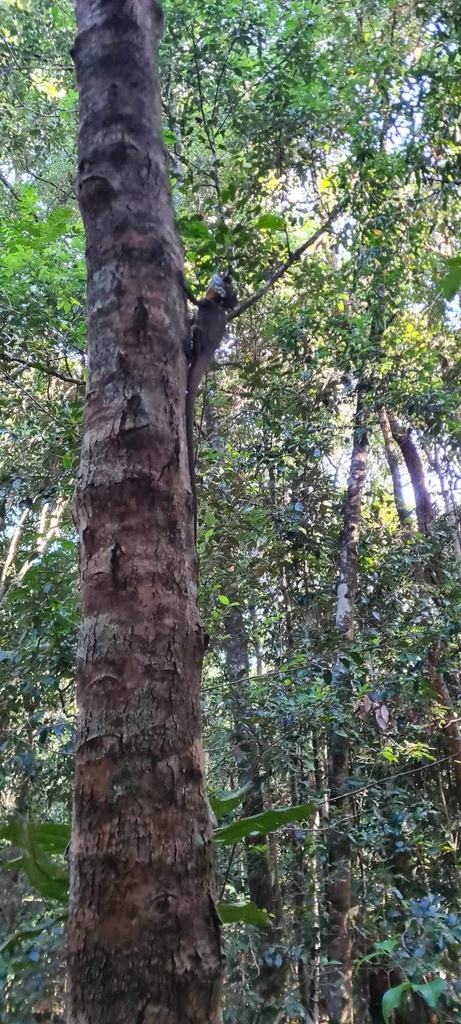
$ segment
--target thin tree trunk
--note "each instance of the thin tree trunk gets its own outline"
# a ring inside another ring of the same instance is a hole
[[[379,420],[384,441],[385,454],[392,480],[396,510],[401,526],[408,535],[411,531],[411,515],[405,501],[400,471],[399,461],[393,446],[393,439],[388,416],[384,407],[381,407],[379,411]]]
[[[426,533],[435,516],[432,500],[427,485],[422,460],[416,445],[412,438],[410,428],[405,429],[401,427],[393,413],[387,409],[387,414],[393,437],[399,446],[407,468],[413,488],[418,526],[421,532]]]
[[[17,551],[21,538],[24,524],[29,515],[30,510],[26,507],[22,512],[16,527],[11,538],[5,560],[2,569],[0,577],[0,607],[3,602],[6,592],[7,577],[14,563]]]
[[[402,429],[393,415],[388,412],[393,435],[400,445],[411,480],[414,492],[418,524],[421,533],[426,533],[435,516],[434,510],[426,480],[420,455],[410,435],[412,431]],[[428,650],[428,671],[437,699],[445,709],[447,714],[447,733],[453,767],[457,805],[461,808],[461,730],[454,709],[449,687],[439,669],[439,645],[435,644]],[[437,603],[436,584],[438,573],[438,563],[433,557],[430,563],[422,568],[422,576],[431,589],[434,597],[434,602]]]
[[[254,939],[259,969],[255,982],[262,1004],[260,1020],[265,1022],[271,1013],[270,1003],[275,999],[278,1003],[285,987],[288,965],[283,907],[278,879],[277,850],[276,841],[270,836],[264,846],[259,835],[247,837],[244,841],[249,895],[258,908],[267,910],[271,916],[269,925],[259,929]],[[248,784],[243,810],[245,818],[265,811],[264,792],[259,763],[260,755],[256,735],[245,725],[251,716],[247,693],[250,670],[247,629],[239,599],[238,587],[231,587],[229,592],[230,604],[225,618],[226,632],[224,640],[227,673],[230,687],[234,748],[238,753],[239,760],[238,769],[240,785]],[[203,417],[207,439],[212,441],[217,451],[223,452],[222,432],[219,409],[205,398]],[[275,963],[275,952],[282,957],[282,963]],[[229,565],[232,561],[232,550],[227,550]]]
[[[433,452],[432,454],[427,444],[422,444],[430,466],[434,471],[438,477],[446,514],[452,531],[454,556],[458,562],[461,562],[461,546],[453,501],[450,492],[449,486],[444,473],[441,462],[438,447],[435,443]]]
[[[88,308],[88,373],[81,464],[76,487],[75,516],[80,544],[81,626],[77,665],[78,733],[77,737],[68,944],[68,1024],[210,1024],[218,1021],[221,966],[219,925],[212,894],[211,826],[205,790],[200,718],[200,676],[203,641],[196,605],[197,567],[194,548],[192,506],[185,440],[185,411],[187,318],[180,280],[182,257],[175,229],[161,134],[161,112],[156,55],[161,26],[160,6],[153,0],[77,0],[78,33],[74,51],[80,97],[79,193],[87,240]]]
[[[346,728],[342,722],[331,727],[328,756],[328,776],[330,796],[330,827],[328,839],[328,873],[326,889],[326,899],[329,917],[328,979],[326,997],[330,1024],[350,1024],[353,1020],[352,943],[349,916],[351,905],[351,849],[348,820],[351,808],[345,790],[349,767],[350,743]],[[354,441],[344,515],[344,528],[340,552],[336,618],[336,626],[347,647],[353,639],[357,577],[358,551],[361,527],[361,505],[366,477],[367,453],[366,415],[362,407],[362,397],[359,391],[357,407]],[[349,708],[351,695],[350,684],[346,674],[343,683],[337,687],[339,707]]]
[[[306,1013],[310,1015],[312,1008],[312,985],[315,969],[315,959],[312,953],[312,948],[307,941],[306,900],[306,891],[307,881],[306,862],[303,839],[299,839],[294,829],[292,835],[292,843],[293,855],[291,868],[293,900],[293,945],[299,950],[297,958],[297,975],[299,998]],[[296,807],[300,802],[298,783],[298,775],[293,765],[290,774],[291,804]]]
[[[319,745],[316,727],[312,731],[312,742],[315,783],[318,805],[318,809],[313,821],[313,838],[317,837],[313,883],[312,927],[313,935],[312,958],[312,967],[313,973],[312,986],[311,1012],[313,1024],[319,1024],[321,1018],[322,970],[321,958],[322,952],[322,910],[326,903],[325,894],[325,886],[327,879],[327,870],[322,853],[323,848],[321,838],[321,834],[328,822],[329,816],[328,794],[326,781],[328,753],[327,746],[324,738]]]
[[[355,602],[357,585],[358,550],[361,530],[361,506],[366,477],[368,444],[366,428],[366,415],[362,407],[362,400],[359,393],[357,408],[353,448],[344,515],[344,526],[339,559],[339,575],[337,593],[336,626],[340,634],[348,641],[352,641],[354,634]]]
[[[261,1000],[259,1019],[264,1022],[273,1016],[271,1005],[274,999],[278,1004],[284,990],[289,966],[286,951],[285,924],[280,889],[276,883],[277,873],[277,848],[275,842],[263,845],[260,835],[247,837],[244,844],[248,887],[250,898],[258,908],[266,910],[271,916],[268,925],[259,929],[253,940],[258,962],[258,971],[254,983]],[[248,701],[245,690],[248,685],[249,663],[246,629],[241,609],[237,604],[237,594],[231,593],[231,605],[226,616],[226,637],[224,641],[228,674],[231,686],[231,704],[234,723],[233,737],[239,758],[239,784],[248,786],[243,808],[244,817],[255,815],[267,809],[265,802],[259,763],[260,754],[256,736],[246,725],[249,715]]]
[[[315,964],[314,960],[308,961],[307,957],[312,951],[306,940],[307,931],[306,922],[306,867],[304,845],[293,836],[293,855],[291,869],[293,913],[293,943],[300,951],[297,962],[297,977],[299,998],[306,1012],[310,1015],[312,1007],[312,981]],[[296,651],[296,642],[294,621],[288,576],[289,567],[282,563],[279,569],[279,585],[285,613],[285,639],[288,658],[292,659]],[[296,751],[293,747],[293,742],[289,738],[288,745],[291,756],[289,775],[291,801],[293,806],[300,805]],[[271,511],[274,519],[277,511],[277,499],[275,479],[272,465],[269,465],[269,484]]]
[[[455,712],[449,688],[439,668],[439,654],[438,645],[433,645],[430,649],[428,655],[428,666],[429,676],[440,703],[445,710],[447,718],[445,725],[448,737],[453,766],[453,770],[456,783],[456,794],[458,806],[461,807],[461,729],[458,717]]]
[[[293,856],[291,865],[293,912],[293,943],[299,951],[297,962],[297,974],[299,998],[307,1014],[311,1012],[312,979],[315,968],[314,959],[306,959],[313,953],[306,939],[308,933],[306,917],[306,898],[307,876],[304,843],[298,839],[294,831],[292,837]],[[285,612],[286,642],[288,658],[292,660],[296,650],[293,612],[286,566],[280,568],[280,586]],[[299,788],[300,767],[295,744],[289,740],[287,745],[290,752],[290,768],[289,772],[290,792],[292,806],[300,805]]]

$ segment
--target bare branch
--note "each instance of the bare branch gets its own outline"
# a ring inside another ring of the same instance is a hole
[[[263,297],[271,288],[295,263],[299,261],[304,254],[321,236],[330,226],[339,214],[341,208],[338,204],[331,212],[325,223],[311,236],[301,245],[291,253],[287,260],[274,271],[270,275],[262,287],[257,290],[254,294],[246,299],[241,303],[231,312],[227,315],[227,321],[229,322],[239,316]]]
[[[12,384],[21,392],[23,393],[28,400],[55,422],[58,423],[58,419],[41,403],[24,387],[11,375],[4,370],[0,370],[0,375],[6,380]]]
[[[6,584],[6,579],[13,562],[21,535],[22,527],[29,513],[29,508],[25,509],[15,530],[1,577],[0,596],[0,608],[4,603],[11,591],[17,587],[33,564],[38,554],[42,557],[54,539],[60,535],[60,522],[68,504],[67,500],[61,497],[57,501],[55,509],[50,514],[48,529],[46,525],[49,512],[49,502],[42,509],[37,536],[35,553],[25,561],[20,569],[15,575],[7,589]]]
[[[0,180],[5,187],[10,193],[17,202],[20,198],[19,194],[14,187],[2,173],[0,173]]]
[[[0,353],[0,360],[13,364],[21,365],[26,368],[36,369],[50,376],[52,376],[67,383],[73,384],[79,387],[85,386],[85,381],[62,373],[47,365],[37,361],[30,361],[10,356],[5,353]]]

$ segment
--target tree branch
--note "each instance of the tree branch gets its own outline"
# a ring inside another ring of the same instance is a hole
[[[1,172],[0,174],[0,180],[1,182],[14,198],[18,202],[20,198],[19,193],[18,193],[15,188]]]
[[[206,135],[212,156],[213,172],[212,176],[217,198],[221,219],[224,223],[221,200],[221,191],[218,172],[217,168],[218,164],[215,143],[212,131],[210,130],[205,111],[205,101],[203,92],[196,40],[192,30],[191,36],[192,40],[194,61],[196,73],[197,86],[198,96],[203,128]]]
[[[41,403],[25,388],[14,379],[5,369],[0,370],[0,375],[25,395],[26,398],[46,415],[56,423],[60,421]]]
[[[338,204],[334,208],[325,222],[320,228],[301,245],[291,253],[287,260],[274,271],[270,275],[263,286],[237,306],[227,317],[228,322],[234,319],[251,307],[270,290],[273,285],[288,271],[321,236],[328,229],[339,213],[341,208]]]
[[[5,353],[0,353],[0,360],[13,364],[20,365],[26,368],[36,369],[48,375],[67,383],[73,384],[79,387],[85,386],[85,381],[62,373],[47,365],[37,361],[30,361],[10,356]]]

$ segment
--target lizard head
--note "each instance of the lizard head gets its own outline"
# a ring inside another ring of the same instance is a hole
[[[237,295],[233,286],[231,275],[222,275],[215,272],[208,286],[205,297],[228,310],[235,308],[238,302]]]

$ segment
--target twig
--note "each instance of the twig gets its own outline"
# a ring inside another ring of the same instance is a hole
[[[225,891],[229,877],[230,871],[236,850],[238,844],[234,844],[231,849],[227,865],[223,883],[219,896],[219,903],[222,901]]]
[[[221,200],[221,192],[219,178],[217,170],[217,156],[214,138],[212,133],[209,127],[205,112],[205,102],[203,93],[200,69],[198,57],[197,46],[193,30],[191,34],[193,47],[194,61],[196,73],[198,96],[203,128],[206,135],[212,156],[213,166],[213,178],[221,219],[224,223]]]
[[[311,236],[301,245],[291,253],[287,260],[274,271],[270,275],[263,286],[237,306],[233,311],[228,314],[227,321],[229,322],[240,315],[252,306],[270,290],[273,286],[295,263],[299,261],[304,254],[321,236],[330,226],[340,212],[341,207],[338,204],[332,211],[324,224]]]
[[[18,364],[26,368],[36,369],[65,382],[81,387],[85,385],[85,380],[75,378],[66,375],[48,366],[37,361],[29,361],[7,355],[6,353],[0,353],[0,359],[9,363]]]
[[[231,42],[226,55],[220,72],[218,76],[215,92],[212,108],[211,118],[213,124],[216,120],[216,114],[219,92],[222,81],[227,69],[227,63],[234,46],[240,39],[240,35],[236,35]]]
[[[15,200],[19,202],[20,198],[19,194],[14,187],[2,173],[0,173],[0,180],[5,187],[15,199]]]
[[[25,388],[21,385],[8,373],[3,369],[0,374],[11,383],[27,397],[29,401],[43,412],[55,422],[59,424],[59,420],[40,402]]]
[[[1,575],[0,598],[0,604],[2,603],[5,591],[6,579],[10,569],[14,561],[17,549],[21,536],[23,526],[29,514],[30,509],[26,507],[21,514],[19,521],[13,533]]]

